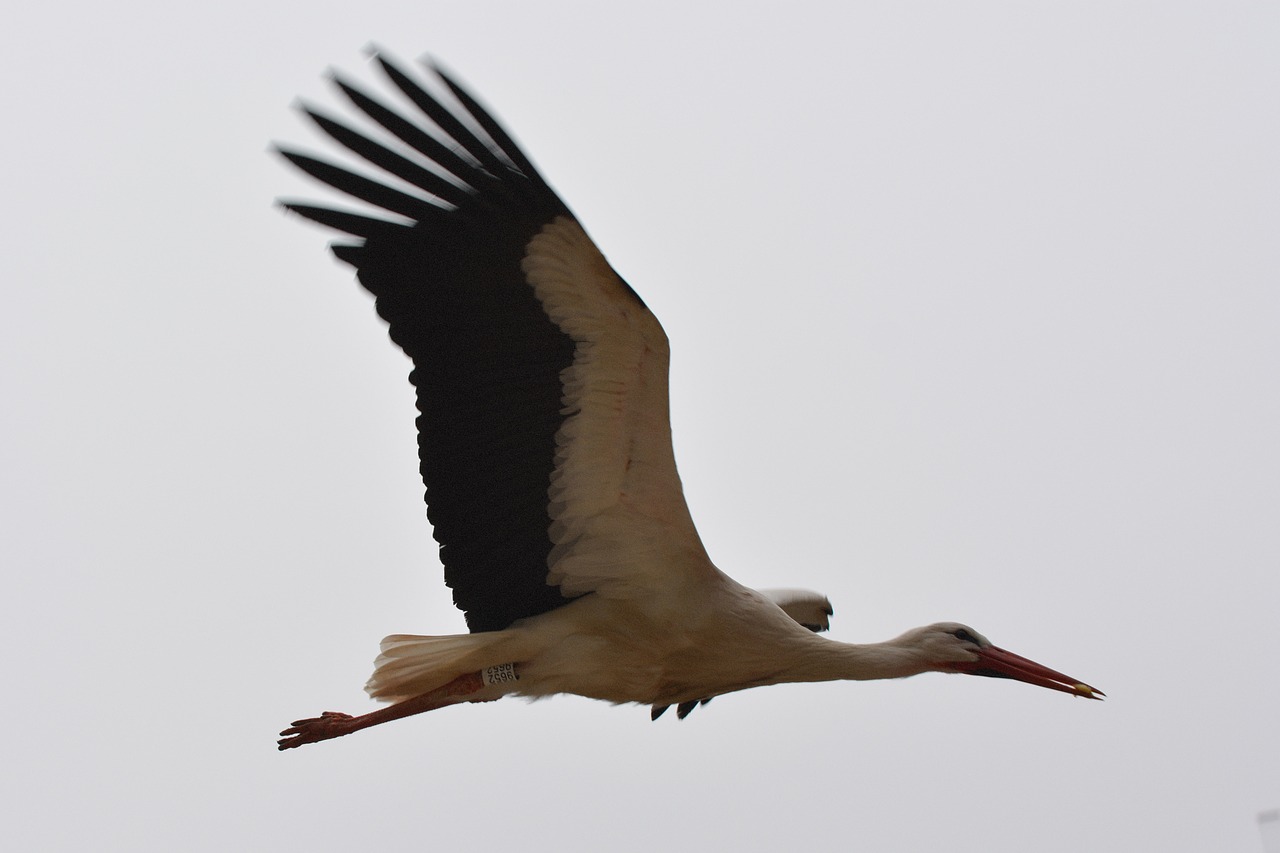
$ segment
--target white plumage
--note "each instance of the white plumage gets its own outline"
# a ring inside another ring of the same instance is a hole
[[[376,58],[392,84],[430,122],[415,121],[340,79],[334,81],[352,105],[398,144],[382,143],[310,108],[305,111],[330,138],[421,192],[406,192],[291,150],[281,153],[305,172],[391,215],[380,217],[295,202],[285,207],[356,239],[333,248],[374,295],[393,339],[415,362],[410,378],[418,392],[420,457],[430,519],[455,602],[466,612],[471,634],[431,637],[387,636],[366,690],[391,706],[357,717],[334,713],[296,722],[282,733],[281,750],[450,704],[566,692],[617,703],[650,703],[654,719],[672,704],[680,717],[719,694],[780,682],[903,677],[931,670],[1008,677],[1095,699],[1095,689],[997,647],[964,625],[940,622],[885,643],[852,646],[823,638],[832,610],[824,596],[801,590],[751,591],[717,569],[705,552],[685,503],[672,451],[667,384],[670,348],[660,324],[629,285],[614,271],[574,217],[501,127],[458,84],[436,71],[456,103],[448,107],[392,63]]]

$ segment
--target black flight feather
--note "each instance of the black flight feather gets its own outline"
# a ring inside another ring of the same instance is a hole
[[[417,122],[334,76],[340,93],[378,127],[413,149],[402,154],[348,125],[308,109],[308,113],[325,133],[373,166],[422,189],[429,197],[416,197],[371,178],[294,151],[279,152],[298,168],[340,191],[412,222],[403,224],[291,201],[289,210],[364,241],[333,246],[334,255],[357,268],[359,282],[376,297],[377,312],[389,323],[390,336],[415,363],[409,378],[417,390],[419,455],[430,519],[449,586],[472,631],[492,631],[567,603],[557,587],[547,584],[549,537],[548,489],[554,464],[555,436],[564,418],[560,374],[574,361],[575,345],[548,317],[520,267],[530,239],[556,217],[572,215],[498,123],[454,81],[440,76],[459,106],[446,106],[392,63],[375,58],[390,80],[432,123]]]

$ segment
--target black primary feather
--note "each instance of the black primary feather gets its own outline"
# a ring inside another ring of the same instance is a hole
[[[437,72],[458,103],[448,106],[384,58],[375,57],[380,69],[430,122],[416,121],[335,76],[333,81],[344,97],[373,123],[412,150],[402,153],[350,126],[308,108],[306,112],[325,134],[364,160],[422,192],[418,195],[298,152],[280,150],[291,163],[331,187],[410,221],[403,223],[302,203],[284,203],[293,212],[364,241],[333,246],[336,256],[357,268],[359,282],[376,297],[377,312],[389,323],[391,337],[415,363],[409,378],[417,391],[420,466],[430,518],[448,585],[472,632],[501,630],[516,620],[561,607],[568,599],[546,581],[550,523],[547,492],[554,463],[555,435],[563,420],[561,374],[574,360],[575,344],[551,322],[520,269],[528,242],[545,224],[570,213],[499,124],[455,82]]]

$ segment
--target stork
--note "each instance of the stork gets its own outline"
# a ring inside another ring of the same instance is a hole
[[[287,200],[284,208],[349,237],[331,248],[373,295],[392,339],[414,362],[409,378],[417,393],[419,458],[427,508],[447,583],[471,633],[445,636],[392,635],[384,639],[366,691],[388,706],[357,717],[333,712],[295,722],[280,733],[279,750],[293,748],[452,704],[569,693],[616,703],[650,704],[653,720],[673,704],[680,718],[717,695],[775,683],[900,678],[930,671],[1004,677],[1094,700],[1104,695],[1084,683],[993,645],[974,629],[950,621],[912,630],[884,643],[846,644],[820,636],[833,609],[823,595],[797,590],[757,591],[740,584],[712,564],[689,514],[673,455],[668,402],[669,342],[655,315],[602,255],[575,217],[498,122],[446,73],[434,66],[437,96],[384,56],[373,60],[406,103],[398,109],[335,74],[333,84],[383,141],[304,104],[303,112],[333,141],[394,178],[398,187],[288,148],[277,149],[294,167],[367,205],[361,213]]]

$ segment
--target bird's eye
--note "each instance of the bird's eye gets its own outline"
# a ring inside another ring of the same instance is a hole
[[[953,636],[962,641],[979,644],[977,638],[967,629],[961,628],[952,632]]]

